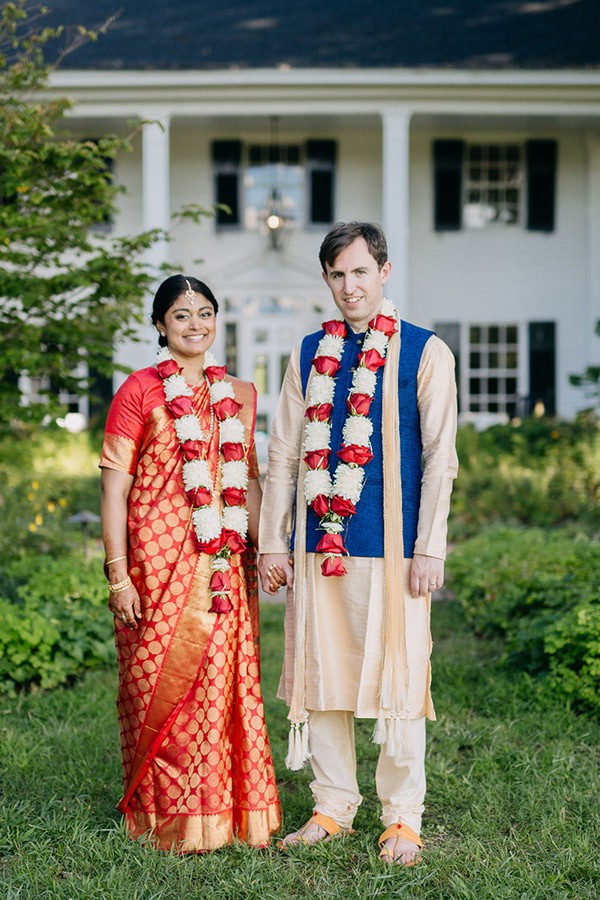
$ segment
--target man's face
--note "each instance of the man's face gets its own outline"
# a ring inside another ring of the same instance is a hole
[[[381,309],[383,298],[383,287],[391,274],[391,264],[388,260],[379,270],[376,261],[370,253],[365,238],[359,237],[339,253],[332,266],[326,263],[326,272],[323,272],[323,277],[331,291],[335,304],[355,334],[366,331],[369,322]]]

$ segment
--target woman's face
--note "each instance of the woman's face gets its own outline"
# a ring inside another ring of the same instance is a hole
[[[213,307],[209,300],[199,293],[194,293],[194,300],[186,296],[186,292],[182,292],[165,314],[163,322],[158,321],[157,326],[159,333],[166,335],[169,350],[176,359],[181,362],[201,359],[214,341],[216,333],[216,315]]]

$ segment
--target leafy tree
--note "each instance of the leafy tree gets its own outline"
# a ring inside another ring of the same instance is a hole
[[[74,105],[68,98],[56,99],[48,92],[50,75],[64,57],[83,42],[97,39],[109,23],[92,32],[81,27],[69,33],[62,28],[44,28],[39,22],[45,8],[29,9],[25,0],[4,3],[0,18],[0,426],[15,420],[35,422],[58,411],[57,390],[82,395],[88,388],[86,378],[73,373],[82,362],[92,371],[110,375],[115,367],[111,352],[116,339],[135,335],[135,323],[141,321],[141,299],[157,275],[143,264],[143,252],[166,235],[156,229],[131,237],[114,237],[95,227],[114,217],[119,189],[112,181],[108,163],[130,148],[130,139],[106,137],[96,142],[75,140],[62,130],[65,115]],[[41,380],[41,402],[23,406],[17,376],[24,372]],[[196,207],[183,214],[197,220],[208,211]],[[52,52],[56,57],[51,64],[45,59]]]
[[[569,376],[569,382],[575,386],[582,387],[590,398],[595,402],[600,410],[600,366],[596,366],[592,365],[587,367],[581,374],[573,374]],[[596,322],[595,333],[600,338],[600,320]]]

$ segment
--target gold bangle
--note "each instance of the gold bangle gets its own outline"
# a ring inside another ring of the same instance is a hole
[[[114,594],[119,593],[125,590],[133,584],[129,575],[127,577],[121,581],[116,583],[108,582],[109,591]]]
[[[110,560],[106,560],[105,563],[107,566],[115,562],[123,560],[128,558],[128,555],[123,555],[125,556],[118,557]]]

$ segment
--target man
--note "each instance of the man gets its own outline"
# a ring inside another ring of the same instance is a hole
[[[264,589],[272,594],[287,582],[286,645],[279,695],[289,704],[292,727],[287,766],[298,769],[309,756],[313,771],[313,819],[284,839],[283,846],[314,842],[349,831],[361,799],[356,782],[353,717],[375,718],[374,742],[382,744],[375,778],[385,829],[379,840],[382,860],[411,866],[419,856],[424,793],[425,718],[435,718],[430,693],[430,593],[443,585],[447,518],[453,479],[456,475],[456,394],[452,353],[433,333],[401,321],[383,290],[392,270],[384,235],[378,225],[354,222],[335,224],[319,248],[323,276],[342,319],[327,321],[322,331],[306,337],[290,358],[270,436],[268,472],[262,505],[259,571]]]

